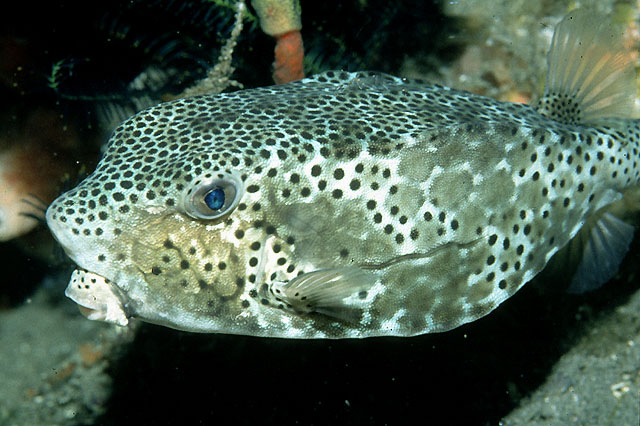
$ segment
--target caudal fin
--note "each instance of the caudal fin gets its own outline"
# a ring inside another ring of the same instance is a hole
[[[537,106],[538,112],[550,118],[567,123],[593,123],[604,118],[636,118],[635,103],[637,89],[634,63],[636,56],[634,52],[624,46],[623,39],[624,27],[612,24],[609,20],[587,9],[579,9],[569,13],[556,27],[548,57],[548,69],[545,90]]]

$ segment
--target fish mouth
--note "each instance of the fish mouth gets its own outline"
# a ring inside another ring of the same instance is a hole
[[[65,295],[75,302],[78,306],[81,313],[89,319],[112,323],[122,326],[127,326],[130,315],[125,308],[126,304],[126,299],[122,292],[114,282],[108,279],[103,276],[80,267],[78,267],[72,273],[67,287],[65,291]]]

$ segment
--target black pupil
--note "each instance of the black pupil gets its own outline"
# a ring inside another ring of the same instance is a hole
[[[218,210],[222,208],[225,202],[225,194],[222,188],[216,187],[207,193],[204,197],[205,204],[212,210]]]

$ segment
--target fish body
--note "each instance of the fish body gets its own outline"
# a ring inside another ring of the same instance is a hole
[[[356,338],[385,335],[404,336],[445,331],[487,315],[542,270],[551,257],[574,237],[591,216],[621,199],[624,191],[637,186],[640,124],[636,119],[599,117],[603,105],[565,112],[563,93],[547,92],[538,107],[502,102],[432,84],[368,72],[329,72],[285,85],[183,99],[149,108],[125,121],[115,131],[97,170],[77,187],[59,198],[47,210],[47,221],[55,237],[79,266],[66,293],[96,318],[125,325],[131,316],[183,330],[295,338]],[[628,233],[628,225],[614,218],[601,225],[606,232]],[[582,105],[579,91],[571,99]]]

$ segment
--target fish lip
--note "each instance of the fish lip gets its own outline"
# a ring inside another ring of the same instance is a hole
[[[87,268],[85,268],[76,263],[74,271],[78,270],[94,274],[104,278],[107,283],[115,284],[115,281],[108,278],[107,277],[92,270]]]
[[[119,287],[116,281],[91,269],[82,266],[76,262],[74,261],[76,267],[75,268],[73,272],[72,270],[72,274],[77,271],[82,271],[86,273],[90,273],[98,276],[104,279],[106,283],[111,285],[111,286],[119,289]]]
[[[65,291],[65,295],[77,304],[82,314],[90,320],[97,320],[124,326],[128,324],[131,316],[127,303],[128,299],[118,286],[112,281],[96,273],[91,272],[78,266],[72,273],[69,283]]]
[[[82,270],[89,273],[100,276],[100,277],[104,279],[106,283],[108,283],[111,285],[119,288],[117,280],[116,280],[109,276],[105,275],[90,268],[87,268],[83,266],[74,260],[74,262],[76,266],[75,270]]]

